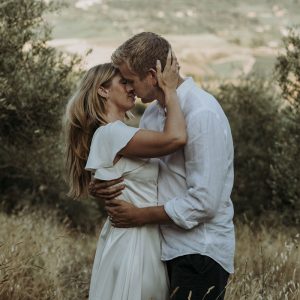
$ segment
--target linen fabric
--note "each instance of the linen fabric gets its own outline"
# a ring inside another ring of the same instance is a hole
[[[230,195],[232,190],[234,174],[233,169],[233,160],[234,152],[231,131],[228,121],[220,105],[214,97],[197,86],[192,78],[187,78],[177,89],[180,105],[185,117],[188,136],[188,141],[184,148],[159,159],[158,195],[159,205],[163,205],[166,212],[176,225],[161,225],[162,238],[162,260],[166,261],[181,256],[189,254],[202,254],[210,257],[218,263],[229,273],[234,273],[234,259],[235,241],[234,226],[232,220],[234,212]],[[140,128],[163,131],[166,116],[166,112],[157,101],[148,106],[140,122]]]
[[[161,239],[158,225],[149,225],[133,228],[118,228],[112,227],[109,219],[107,219],[100,234],[93,266],[89,295],[89,300],[161,300],[168,299],[169,292],[166,265],[160,260],[161,248]],[[113,179],[123,176],[126,187],[119,198],[134,204],[139,207],[157,206],[157,191],[158,161],[153,160],[121,158],[117,163],[113,164],[115,156],[130,140],[139,129],[127,126],[119,120],[97,129],[93,136],[86,168],[95,173],[95,178],[106,180]]]

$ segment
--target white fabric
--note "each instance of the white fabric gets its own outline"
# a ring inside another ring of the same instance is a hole
[[[115,179],[121,177],[124,170],[120,166],[119,162],[114,166],[113,162],[117,154],[121,149],[125,147],[130,140],[139,129],[138,128],[130,127],[118,120],[105,126],[100,126],[95,132],[91,144],[88,158],[85,169],[96,173],[95,174],[94,177],[98,179],[107,180]],[[124,163],[122,166],[124,167]]]
[[[187,125],[188,142],[184,149],[160,158],[158,184],[158,194],[159,204],[164,206],[165,211],[177,225],[161,225],[162,239],[162,260],[169,260],[182,255],[199,253],[211,257],[230,273],[233,273],[234,267],[233,261],[235,245],[234,226],[232,221],[233,215],[233,207],[230,197],[233,184],[233,145],[230,127],[227,119],[221,107],[214,97],[196,86],[192,78],[188,78],[178,87],[177,92]],[[140,122],[140,128],[162,131],[165,123],[165,112],[156,101],[147,108]]]
[[[100,234],[94,261],[90,286],[89,300],[168,300],[168,282],[165,264],[160,260],[161,248],[161,239],[158,225],[149,225],[142,227],[124,229],[112,227],[109,219],[107,219]],[[102,179],[110,179],[117,178],[123,175],[126,188],[119,198],[132,203],[139,207],[144,207],[157,205],[157,191],[158,161],[152,160],[130,159],[123,157],[113,166],[113,161],[115,156],[130,140],[139,129],[129,127],[119,120],[99,128],[95,133],[91,145],[86,168],[95,172],[96,177]]]

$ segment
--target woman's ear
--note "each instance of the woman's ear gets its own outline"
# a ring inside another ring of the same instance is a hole
[[[107,99],[108,95],[108,90],[101,86],[100,86],[97,91],[98,94],[102,97],[106,99]]]
[[[157,71],[155,69],[151,68],[148,72],[149,72],[149,77],[153,85],[157,85],[158,81],[157,80]]]

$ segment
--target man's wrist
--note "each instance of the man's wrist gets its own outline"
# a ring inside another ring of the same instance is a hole
[[[143,226],[149,224],[149,220],[147,208],[137,208],[136,217],[137,222],[139,226]]]

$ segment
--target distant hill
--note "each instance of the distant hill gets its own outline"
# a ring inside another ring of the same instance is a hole
[[[76,1],[66,0],[68,6],[55,15],[48,16],[48,20],[53,26],[53,45],[69,51],[83,53],[89,48],[95,49],[87,60],[87,66],[109,60],[110,54],[115,47],[134,34],[143,31],[154,31],[169,38],[178,54],[183,66],[182,70],[187,74],[193,74],[203,80],[234,78],[242,73],[256,72],[267,73],[271,68],[276,54],[281,45],[281,38],[288,33],[288,27],[300,24],[300,0],[285,0],[281,1],[265,0],[250,0],[246,1],[230,0],[110,0],[82,0]]]

